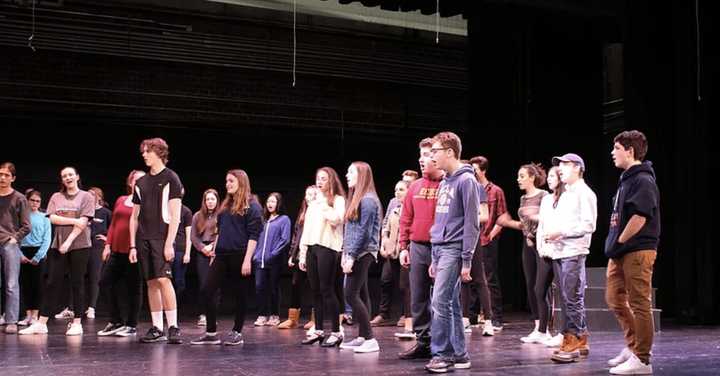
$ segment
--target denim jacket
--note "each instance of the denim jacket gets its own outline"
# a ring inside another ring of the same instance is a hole
[[[383,220],[382,215],[382,211],[379,199],[374,195],[367,193],[360,202],[358,219],[347,221],[345,225],[343,249],[345,256],[355,260],[369,252],[376,258],[380,245],[380,240],[381,228]]]

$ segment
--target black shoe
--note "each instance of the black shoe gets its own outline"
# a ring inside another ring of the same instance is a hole
[[[148,331],[145,336],[140,339],[140,342],[145,343],[154,343],[167,341],[167,337],[165,336],[163,331],[153,325]]]
[[[229,346],[235,346],[240,345],[244,343],[244,339],[243,338],[242,333],[241,333],[234,330],[227,335],[226,339],[223,343],[224,345]]]
[[[342,344],[343,340],[343,336],[341,334],[337,333],[332,333],[330,336],[326,337],[324,341],[321,343],[321,347],[325,347],[327,348],[334,347],[338,347]]]
[[[108,323],[105,327],[105,328],[98,332],[97,335],[100,336],[110,336],[124,329],[125,327],[123,324],[119,323]]]
[[[205,334],[204,336],[198,339],[194,340],[189,343],[192,345],[219,345],[221,342],[217,335],[211,335]]]
[[[406,351],[402,352],[398,354],[399,359],[409,360],[418,359],[427,359],[431,358],[431,354],[430,347],[427,345],[419,343],[416,343],[412,348]]]
[[[183,342],[182,338],[180,336],[180,330],[178,327],[174,326],[173,327],[169,327],[168,332],[168,343],[171,344],[182,344]]]
[[[314,343],[323,341],[324,337],[322,334],[320,334],[314,333],[301,342],[304,345],[309,345],[314,344]]]

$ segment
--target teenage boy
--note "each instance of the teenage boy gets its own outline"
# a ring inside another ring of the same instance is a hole
[[[430,373],[445,373],[453,370],[450,368],[465,369],[470,368],[471,364],[466,350],[462,314],[460,303],[461,281],[469,282],[471,278],[471,270],[473,254],[480,235],[479,212],[480,202],[486,200],[480,198],[480,188],[477,182],[473,168],[469,165],[461,163],[461,142],[458,136],[451,132],[442,132],[433,137],[432,161],[437,168],[445,171],[445,177],[440,185],[436,207],[434,223],[431,229],[432,261],[429,273],[435,280],[432,301],[433,312],[431,329],[432,335],[431,347],[432,359],[425,367]]]
[[[176,297],[172,282],[172,262],[175,256],[174,242],[179,228],[183,187],[177,174],[166,166],[169,153],[167,142],[160,138],[143,140],[139,150],[150,172],[137,180],[133,197],[133,211],[130,221],[130,249],[129,258],[132,263],[139,261],[142,273],[147,283],[149,307],[151,312],[152,326],[140,341],[144,343],[167,341],[172,344],[182,343],[178,326]],[[168,324],[168,336],[165,336],[163,328],[163,310]]]
[[[647,139],[643,133],[634,130],[623,132],[615,137],[611,155],[615,166],[622,170],[617,192],[613,200],[613,207],[608,234],[605,245],[605,253],[608,258],[606,300],[609,308],[613,310],[625,336],[626,346],[618,356],[609,361],[610,373],[624,375],[653,373],[650,361],[654,330],[651,302],[653,265],[656,258],[660,232],[659,190],[655,178],[655,174],[651,161],[644,161],[648,147]]]

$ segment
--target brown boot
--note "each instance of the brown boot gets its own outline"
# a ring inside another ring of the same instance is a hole
[[[584,334],[580,336],[579,340],[578,349],[581,356],[587,357],[589,354],[589,344],[588,339],[589,335],[588,334]]]
[[[564,342],[560,349],[555,351],[551,358],[554,361],[560,363],[568,363],[575,362],[580,356],[579,345],[580,347],[580,339],[573,334],[569,333],[565,333]]]
[[[292,329],[297,328],[299,324],[300,310],[301,309],[294,309],[290,308],[289,311],[288,315],[288,319],[277,326],[278,329]]]
[[[311,317],[309,322],[304,325],[304,329],[307,330],[315,326],[315,318],[314,311],[315,310],[311,311]]]

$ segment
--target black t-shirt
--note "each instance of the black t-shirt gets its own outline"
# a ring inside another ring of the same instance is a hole
[[[188,227],[192,226],[192,222],[193,214],[191,210],[186,206],[182,205],[181,209],[180,222],[178,230],[175,241],[175,247],[176,251],[181,252],[185,252],[186,242],[186,238],[188,235],[185,230],[187,226]]]
[[[91,229],[91,238],[93,242],[98,242],[96,236],[100,234],[107,235],[111,220],[112,212],[108,209],[104,207],[101,207],[95,210],[95,214],[92,220],[90,225]]]
[[[138,179],[135,186],[135,190],[133,194],[133,203],[140,206],[139,220],[137,232],[137,238],[141,240],[162,240],[166,239],[170,220],[169,201],[173,199],[182,199],[183,193],[183,186],[177,174],[169,168],[166,168],[156,175],[147,174]]]

